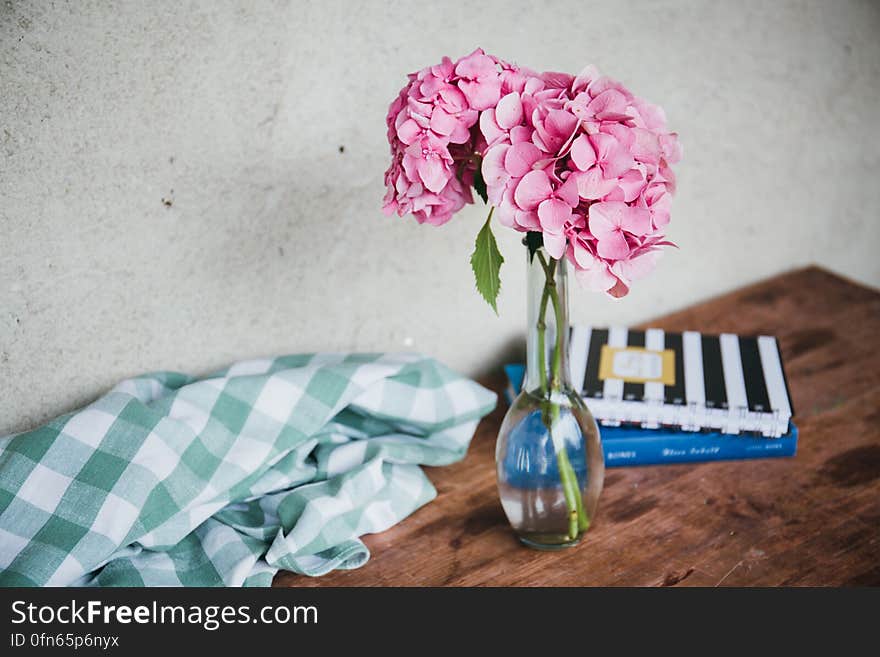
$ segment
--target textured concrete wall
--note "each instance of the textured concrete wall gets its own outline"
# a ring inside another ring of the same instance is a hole
[[[73,1],[0,3],[0,432],[19,429],[88,400],[122,377],[155,368],[203,372],[234,359],[305,350],[422,349],[471,374],[495,362],[522,333],[524,268],[516,234],[499,236],[506,257],[499,320],[473,290],[468,257],[485,210],[474,206],[440,230],[379,213],[386,162],[384,115],[406,72],[477,46],[535,68],[576,71],[589,61],[665,108],[686,149],[670,234],[682,248],[665,256],[655,276],[617,304],[583,292],[573,300],[575,318],[605,323],[640,321],[780,271],[814,261],[873,285],[880,285],[880,132],[880,6],[875,2],[520,1],[440,2],[112,2]]]

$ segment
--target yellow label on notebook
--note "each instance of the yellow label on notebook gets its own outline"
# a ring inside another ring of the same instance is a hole
[[[650,350],[640,347],[612,347],[606,344],[602,346],[599,367],[599,380],[616,379],[631,383],[641,383],[656,382],[668,386],[675,385],[675,359],[674,350],[668,349],[660,351]]]

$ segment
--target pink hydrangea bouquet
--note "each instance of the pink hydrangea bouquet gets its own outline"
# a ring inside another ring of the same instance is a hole
[[[631,282],[652,270],[659,248],[672,244],[664,238],[675,181],[670,165],[680,160],[681,151],[676,134],[668,131],[663,110],[637,97],[618,82],[601,75],[591,65],[576,76],[563,73],[538,73],[500,60],[479,49],[455,62],[445,57],[441,63],[409,75],[409,81],[389,107],[387,122],[392,161],[385,175],[387,190],[383,206],[386,213],[411,214],[421,223],[443,225],[466,204],[473,202],[472,189],[490,204],[499,224],[538,238],[552,258],[567,258],[582,284],[615,297],[627,295]],[[500,285],[500,254],[481,259],[480,248],[496,247],[488,219],[477,241],[474,264],[478,289],[494,308]],[[489,261],[490,270],[480,270],[482,260]]]
[[[628,293],[632,282],[650,272],[661,249],[672,244],[665,237],[675,180],[670,167],[682,156],[676,135],[667,130],[664,112],[589,66],[576,76],[563,73],[536,73],[477,50],[457,61],[445,57],[440,64],[413,73],[388,110],[387,123],[392,160],[384,178],[387,186],[384,208],[387,213],[411,214],[421,223],[443,225],[477,194],[492,206],[479,233],[471,260],[478,290],[495,311],[503,260],[491,228],[493,215],[501,225],[523,233],[529,256],[530,318],[525,382],[503,421],[496,450],[498,482],[503,508],[521,540],[532,547],[555,548],[577,544],[594,516],[605,470],[597,425],[569,380],[566,263],[585,286],[619,299]]]

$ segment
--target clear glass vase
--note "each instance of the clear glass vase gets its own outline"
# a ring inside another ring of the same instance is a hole
[[[568,299],[566,261],[550,258],[542,247],[528,258],[528,322],[526,371],[521,392],[512,403],[503,421],[496,444],[497,481],[502,505],[513,530],[524,544],[539,549],[559,549],[577,544],[593,522],[604,479],[604,458],[596,422],[580,396],[571,386],[568,358]]]

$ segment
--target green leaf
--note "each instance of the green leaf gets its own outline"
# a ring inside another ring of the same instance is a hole
[[[474,177],[473,187],[476,192],[482,199],[484,203],[488,203],[487,186],[481,172],[481,164],[478,164]]]
[[[536,231],[528,231],[524,240],[529,253],[529,262],[532,262],[535,254],[543,245],[543,233]]]
[[[496,240],[490,226],[493,208],[490,212],[484,225],[478,234],[475,243],[475,249],[470,260],[475,276],[476,288],[497,314],[497,299],[500,289],[500,268],[504,260],[498,248]]]

